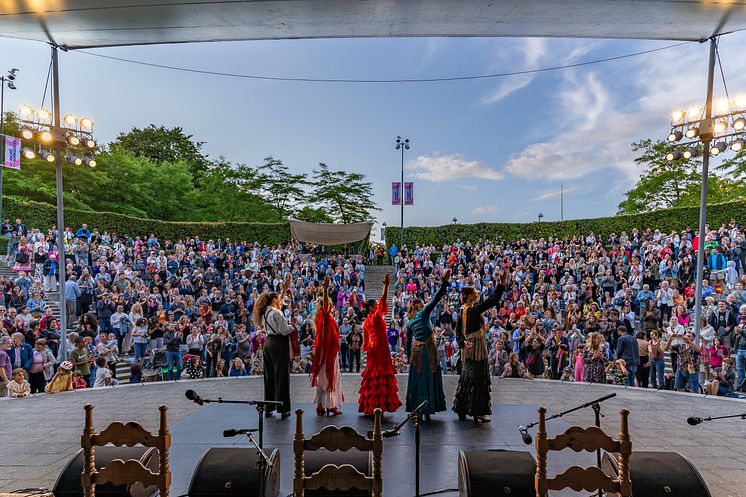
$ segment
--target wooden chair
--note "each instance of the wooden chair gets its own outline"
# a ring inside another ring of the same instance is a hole
[[[169,490],[171,479],[169,464],[169,449],[171,441],[167,419],[167,406],[160,406],[160,421],[158,435],[151,434],[138,424],[132,422],[125,424],[116,421],[99,433],[94,432],[92,412],[93,408],[90,404],[85,406],[85,425],[81,440],[84,456],[84,467],[81,479],[84,497],[95,497],[95,484],[111,483],[116,485],[141,483],[146,487],[157,486],[161,497],[169,497]],[[159,473],[154,473],[139,461],[133,459],[125,461],[116,458],[101,469],[97,468],[95,462],[95,447],[99,447],[111,444],[118,447],[125,446],[131,447],[138,444],[159,449]]]
[[[317,490],[324,487],[329,491],[344,491],[354,488],[370,491],[372,497],[382,497],[382,462],[383,440],[381,430],[382,410],[376,409],[374,413],[374,423],[373,438],[369,439],[351,427],[327,426],[309,439],[304,438],[302,422],[303,409],[296,409],[296,431],[294,439],[294,468],[293,491],[294,497],[304,497],[305,490]],[[325,449],[332,451],[346,451],[353,448],[362,451],[372,452],[371,476],[367,476],[350,464],[326,464],[318,471],[310,475],[305,475],[304,462],[304,452]]]
[[[558,490],[570,488],[578,493],[582,490],[592,492],[602,489],[607,492],[612,492],[624,497],[629,497],[632,492],[629,467],[629,458],[631,454],[631,445],[628,427],[629,410],[621,409],[620,432],[617,441],[597,427],[582,428],[575,425],[556,438],[548,439],[546,429],[546,409],[542,407],[538,409],[539,421],[536,442],[536,467],[535,484],[537,497],[547,497],[549,490]],[[590,452],[602,449],[609,453],[618,452],[618,473],[616,478],[607,475],[597,467],[582,468],[575,465],[551,479],[547,478],[547,451],[557,451],[569,448],[577,452],[584,450]]]

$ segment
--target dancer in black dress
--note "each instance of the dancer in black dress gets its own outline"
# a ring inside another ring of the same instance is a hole
[[[289,417],[291,412],[289,383],[290,379],[290,335],[294,329],[287,323],[281,309],[284,301],[285,294],[290,284],[290,277],[288,276],[283,285],[281,293],[271,292],[265,292],[261,294],[254,307],[254,320],[257,326],[265,329],[267,337],[263,350],[264,374],[264,400],[283,402],[278,409],[283,419]],[[267,405],[265,411],[265,416],[270,417],[277,406]]]
[[[462,370],[460,374],[454,401],[453,409],[458,415],[460,420],[465,420],[467,415],[473,416],[475,425],[480,422],[489,422],[491,413],[490,382],[485,325],[482,313],[499,304],[503,293],[507,270],[491,296],[479,304],[479,293],[472,287],[463,288],[461,292],[462,302],[456,329],[456,338],[459,345],[462,363]]]

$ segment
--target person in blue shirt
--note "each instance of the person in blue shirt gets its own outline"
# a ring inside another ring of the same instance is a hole
[[[625,326],[620,326],[616,329],[619,336],[616,345],[616,360],[622,359],[626,362],[626,367],[629,373],[627,377],[627,386],[634,386],[635,376],[636,371],[640,364],[639,350],[637,340],[630,334]]]
[[[391,257],[392,262],[392,264],[394,260],[399,251],[396,245],[397,244],[392,244],[392,245],[389,250],[389,253]]]
[[[83,240],[87,242],[89,240],[91,233],[86,224],[83,224],[81,228],[77,230],[76,235],[76,237]]]

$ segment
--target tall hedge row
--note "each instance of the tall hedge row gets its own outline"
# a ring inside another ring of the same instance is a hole
[[[128,234],[134,236],[154,233],[162,240],[174,240],[195,237],[205,240],[218,238],[252,242],[257,241],[270,245],[285,243],[291,239],[289,223],[215,222],[175,222],[138,218],[110,212],[102,212],[73,209],[65,209],[65,225],[77,229],[85,223],[92,229],[113,231],[121,235]],[[29,227],[46,228],[57,224],[57,207],[43,203],[31,201],[22,201],[12,198],[4,198],[2,217],[11,219],[11,224],[15,218],[20,218]]]
[[[431,243],[437,245],[458,240],[475,242],[481,239],[514,241],[522,238],[531,239],[584,235],[592,231],[597,234],[606,235],[623,231],[630,233],[633,228],[643,230],[650,228],[668,232],[689,227],[696,230],[699,222],[699,206],[660,210],[636,215],[621,215],[610,217],[571,220],[559,222],[503,223],[456,224],[431,227],[404,227],[404,243],[411,247],[416,243]],[[746,221],[746,201],[716,204],[708,204],[707,221],[713,228],[734,218],[740,222]],[[400,242],[400,227],[386,227],[386,241],[389,246]]]

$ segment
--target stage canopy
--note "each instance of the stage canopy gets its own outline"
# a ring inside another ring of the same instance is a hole
[[[313,223],[301,221],[293,218],[289,218],[289,222],[292,236],[298,241],[312,243],[320,245],[341,245],[360,241],[366,239],[369,235],[374,221],[369,221],[358,223],[341,224],[321,223]]]
[[[699,40],[718,34],[746,29],[746,0],[423,0],[81,0],[20,0],[0,2],[0,36],[48,42],[70,49],[149,44],[245,40],[312,38],[444,36],[616,38],[627,39]]]

